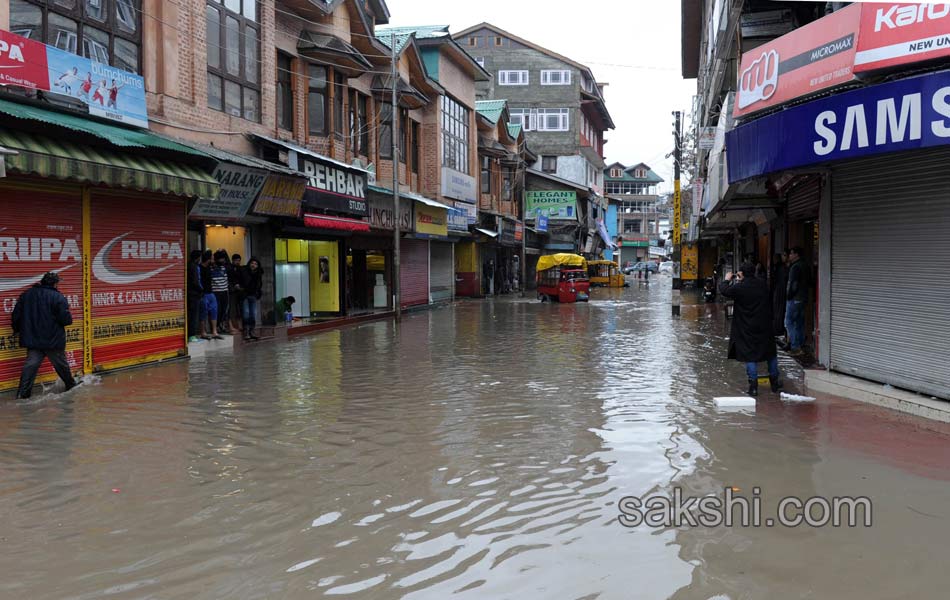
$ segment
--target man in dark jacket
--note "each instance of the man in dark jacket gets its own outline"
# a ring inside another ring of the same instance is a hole
[[[203,293],[200,262],[201,264],[202,250],[191,250],[189,260],[187,278],[188,333],[190,342],[198,341],[199,325],[199,309]]]
[[[754,277],[755,266],[747,263],[741,266],[737,278],[737,282],[733,283],[733,273],[727,273],[719,291],[724,297],[734,300],[734,310],[731,328],[728,358],[737,360],[746,364],[749,385],[748,394],[754,396],[758,394],[758,383],[757,362],[768,362],[769,374],[772,392],[778,392],[781,386],[777,358],[777,352],[772,327],[771,301],[767,281]]]
[[[808,268],[802,259],[802,248],[794,247],[789,252],[789,261],[786,303],[786,310],[785,325],[788,332],[790,354],[794,356],[802,354],[802,347],[804,343],[804,333],[805,309],[809,296],[810,280]]]
[[[788,272],[787,266],[787,251],[780,254],[774,254],[770,282],[772,297],[773,323],[773,332],[775,336],[783,336],[785,332],[784,322],[786,309],[786,299]]]
[[[240,270],[240,287],[244,340],[255,340],[259,339],[255,332],[257,314],[259,301],[262,295],[262,272],[259,259],[251,257],[246,265]]]
[[[66,342],[65,327],[71,325],[73,321],[66,298],[57,290],[60,279],[58,274],[51,272],[45,274],[40,283],[35,285],[20,296],[12,315],[12,326],[14,333],[18,334],[21,347],[27,348],[27,358],[22,370],[17,396],[18,399],[26,399],[31,396],[36,376],[44,358],[49,359],[59,377],[64,381],[66,392],[78,385],[73,377],[65,354]]]

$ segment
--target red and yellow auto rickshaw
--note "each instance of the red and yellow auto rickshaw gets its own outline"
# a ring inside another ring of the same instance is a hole
[[[561,253],[559,254],[540,256],[537,267],[537,281],[539,298],[543,301],[548,300],[569,303],[580,301],[588,301],[590,285],[587,262],[584,257],[574,254]]]

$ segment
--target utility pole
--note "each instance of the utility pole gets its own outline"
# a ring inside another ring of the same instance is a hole
[[[522,241],[520,266],[521,270],[520,279],[520,297],[525,298],[527,285],[526,278],[526,249],[527,227],[526,200],[526,171],[527,167],[520,155],[520,146],[519,148],[519,171],[521,203]]]
[[[672,312],[674,316],[680,315],[682,281],[680,275],[682,220],[681,191],[681,153],[682,137],[681,112],[676,110],[673,114],[675,118],[674,131],[674,183],[673,216],[672,223],[673,233],[672,237],[674,270],[672,284],[673,291],[672,296]]]
[[[397,85],[397,65],[396,34],[392,31],[391,40],[391,50],[392,105],[391,109],[392,155],[393,177],[392,182],[394,214],[393,291],[395,319],[398,323],[401,319],[400,260],[400,240],[401,236],[400,225],[400,213],[399,180],[398,172],[399,166],[399,149],[398,145],[399,123]]]

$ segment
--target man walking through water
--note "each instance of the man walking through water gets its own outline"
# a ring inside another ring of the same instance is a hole
[[[58,274],[51,272],[45,274],[40,282],[21,295],[12,313],[12,329],[18,335],[21,347],[27,348],[27,358],[22,370],[16,399],[25,399],[30,398],[37,373],[45,357],[49,359],[58,375],[65,382],[65,391],[69,391],[78,384],[73,377],[65,355],[66,341],[65,327],[71,325],[73,321],[66,298],[58,290],[60,279]]]
[[[748,394],[752,396],[758,395],[758,381],[757,362],[768,362],[769,376],[772,391],[777,392],[781,389],[780,376],[777,359],[777,351],[773,333],[771,302],[768,284],[765,280],[754,277],[755,267],[750,262],[741,266],[738,274],[737,281],[733,283],[733,273],[727,273],[719,289],[721,295],[734,301],[734,311],[731,327],[728,358],[737,360],[746,364],[749,385]]]

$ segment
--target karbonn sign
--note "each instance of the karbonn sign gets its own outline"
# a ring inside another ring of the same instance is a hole
[[[950,55],[950,4],[896,4],[867,4],[863,5],[857,53],[855,59],[855,72],[864,72],[929,60]]]
[[[950,144],[950,72],[939,72],[857,90],[821,99],[768,116],[738,127],[727,134],[729,179],[732,183],[778,171],[825,162]]]
[[[307,177],[307,186],[303,201],[307,207],[328,210],[339,213],[358,216],[368,216],[366,188],[366,173],[355,169],[351,169],[333,161],[319,159],[313,156],[292,152],[291,165]]]

